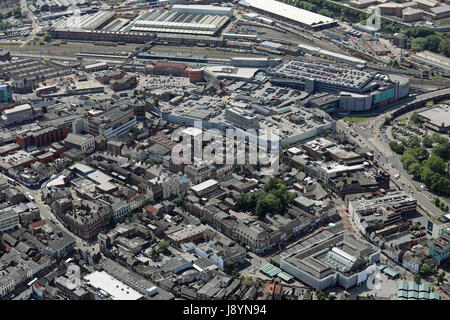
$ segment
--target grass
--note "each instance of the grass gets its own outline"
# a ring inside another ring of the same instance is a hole
[[[348,122],[354,123],[354,124],[366,121],[369,118],[367,117],[346,117],[342,118],[342,119]]]
[[[445,17],[447,18],[440,19],[435,21],[436,24],[440,26],[449,25],[450,25],[450,17]]]
[[[449,204],[450,204],[450,198],[444,198],[445,201]]]

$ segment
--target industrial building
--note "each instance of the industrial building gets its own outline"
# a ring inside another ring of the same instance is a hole
[[[361,59],[356,58],[349,55],[345,55],[337,53],[317,47],[303,44],[299,44],[298,46],[300,49],[302,51],[313,55],[322,57],[339,62],[350,64],[355,66],[362,67],[366,65],[366,61]]]
[[[24,122],[27,121],[34,119],[34,111],[31,106],[30,104],[25,104],[23,105],[17,106],[9,109],[3,110],[1,116],[1,121],[2,125],[7,126],[19,124]]]
[[[291,275],[315,289],[324,290],[330,287],[339,286],[348,289],[354,286],[365,283],[368,279],[375,271],[376,265],[380,258],[380,249],[372,245],[366,241],[358,238],[348,232],[344,232],[343,228],[336,226],[320,232],[307,240],[296,245],[280,255],[280,268]]]
[[[315,13],[282,3],[283,2],[272,0],[243,0],[238,3],[242,6],[261,13],[267,15],[271,16],[279,20],[294,24],[312,30],[320,30],[337,26],[337,21],[331,18]]]
[[[442,72],[446,73],[450,73],[450,58],[428,51],[425,51],[414,54],[411,55],[411,59],[419,63],[422,63],[437,69]]]
[[[437,132],[447,134],[450,129],[450,122],[449,105],[438,105],[418,113],[421,120],[424,124],[425,127]]]
[[[121,31],[130,32],[175,33],[180,34],[202,35],[214,36],[228,23],[232,14],[232,8],[196,5],[174,5],[171,11],[165,11],[154,9],[150,10],[139,16],[133,21],[121,29]]]

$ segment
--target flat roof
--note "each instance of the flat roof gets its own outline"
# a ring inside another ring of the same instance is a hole
[[[300,23],[310,26],[325,24],[336,22],[334,19],[318,14],[305,10],[273,0],[245,0],[241,2],[248,4],[251,7],[264,11],[269,12],[276,15],[281,16]]]
[[[436,106],[432,108],[421,112],[419,112],[419,115],[427,119],[433,124],[437,126],[441,126],[443,123],[444,127],[446,127],[450,126],[450,112],[448,111],[448,107],[444,108],[440,106]]]
[[[218,184],[218,182],[217,181],[213,179],[210,179],[197,185],[191,187],[191,189],[195,191],[195,192],[199,192],[214,185]]]
[[[143,295],[128,286],[122,282],[118,280],[104,271],[96,271],[84,277],[85,280],[93,287],[108,294],[115,300],[137,300],[143,297]]]

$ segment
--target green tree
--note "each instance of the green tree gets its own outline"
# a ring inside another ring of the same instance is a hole
[[[419,179],[420,179],[422,171],[422,166],[419,162],[415,162],[411,164],[408,169],[408,173],[414,176],[414,178]]]
[[[428,264],[424,263],[421,267],[419,271],[421,275],[427,275],[431,272],[431,268]]]
[[[46,42],[51,42],[52,38],[50,34],[49,33],[45,33],[43,36],[42,40]]]
[[[421,274],[416,274],[414,277],[414,281],[418,284],[420,284],[422,279],[420,275]]]
[[[109,218],[109,227],[114,228],[116,224],[115,218],[114,215],[111,214]]]
[[[446,274],[444,271],[440,274],[439,275],[437,279],[438,284],[442,283],[444,281]]]
[[[14,6],[12,9],[12,15],[16,18],[20,18],[22,15],[21,7],[19,6]]]
[[[443,159],[435,155],[431,155],[428,159],[423,162],[423,165],[430,168],[433,172],[435,172],[439,174],[445,174],[446,164]]]
[[[389,126],[391,123],[391,118],[389,117],[385,117],[383,125],[385,126]]]
[[[233,277],[238,278],[241,276],[241,275],[238,270],[239,269],[234,268],[236,269],[233,269],[232,274]]]
[[[416,124],[420,123],[420,117],[417,112],[414,112],[412,116],[410,117],[410,121]]]
[[[444,142],[446,143],[441,143],[435,146],[432,151],[433,154],[447,161],[450,160],[450,142]]]
[[[176,198],[172,201],[177,207],[181,207],[183,204],[183,199],[179,198]]]
[[[439,198],[435,198],[434,201],[435,206],[438,207],[440,206],[440,199]]]
[[[410,153],[409,152],[405,152],[401,157],[400,159],[402,164],[405,169],[409,171],[409,167],[414,163],[416,163],[418,162],[416,158]]]
[[[326,296],[324,292],[321,290],[316,290],[316,293],[315,291],[318,300],[326,300]]]
[[[427,136],[424,137],[422,141],[422,145],[427,148],[431,148],[433,144],[433,139],[432,137],[427,135]]]
[[[450,57],[450,39],[444,39],[443,41],[442,39],[439,45],[438,52],[447,57]]]
[[[416,38],[411,41],[411,50],[413,51],[417,51],[419,52],[424,50],[425,46],[426,39],[424,38]]]
[[[0,31],[2,31],[6,29],[6,23],[5,22],[0,20]]]
[[[226,261],[224,265],[224,269],[229,272],[234,269],[235,264],[233,263],[235,262],[230,261]]]
[[[206,217],[202,217],[200,220],[200,221],[204,226],[207,222],[207,221]]]
[[[390,143],[389,141],[389,145],[391,149],[391,150],[398,154],[403,154],[404,150],[405,152],[405,147],[401,144],[397,142],[393,141],[391,141]]]
[[[428,159],[429,155],[428,151],[425,148],[421,147],[416,147],[418,148],[413,148],[406,151],[419,161],[422,161]]]
[[[161,241],[157,244],[157,252],[159,253],[163,253],[167,252],[169,247],[169,243],[167,241],[163,240]]]

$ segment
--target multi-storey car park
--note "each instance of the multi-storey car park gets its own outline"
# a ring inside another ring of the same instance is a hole
[[[338,94],[340,98],[339,109],[343,111],[363,111],[381,107],[405,97],[409,94],[409,79],[403,76],[390,74],[390,75],[358,70],[351,68],[321,63],[292,60],[269,69],[268,73],[271,77],[271,84],[293,87],[310,93],[319,92],[325,92]]]

